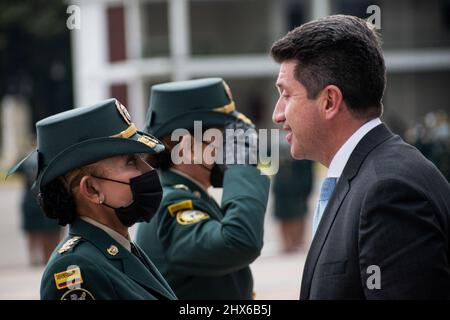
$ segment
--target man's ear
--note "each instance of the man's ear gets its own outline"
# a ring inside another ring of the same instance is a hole
[[[82,197],[91,202],[96,204],[100,204],[102,200],[103,201],[99,186],[98,184],[93,177],[89,176],[85,176],[80,180],[79,187],[79,192]]]
[[[321,91],[320,96],[321,109],[323,113],[325,119],[328,120],[335,118],[340,111],[341,113],[343,106],[343,95],[341,90],[337,86],[333,85],[328,85]]]

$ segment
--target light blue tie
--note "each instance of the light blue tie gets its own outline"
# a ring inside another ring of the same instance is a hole
[[[320,194],[313,219],[313,224],[312,237],[314,237],[316,231],[322,217],[324,211],[336,185],[338,178],[334,177],[326,177],[322,183]]]

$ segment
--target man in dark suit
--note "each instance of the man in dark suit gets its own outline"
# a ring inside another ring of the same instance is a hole
[[[419,151],[391,132],[379,119],[382,113],[382,99],[385,86],[385,66],[378,36],[363,19],[337,14],[307,23],[293,30],[273,45],[271,52],[274,59],[281,64],[277,85],[280,95],[273,114],[274,121],[284,125],[293,158],[317,160],[330,169],[323,183],[313,222],[313,240],[304,268],[300,299],[434,299],[450,298],[450,253],[449,248],[450,186],[434,165],[423,157]]]

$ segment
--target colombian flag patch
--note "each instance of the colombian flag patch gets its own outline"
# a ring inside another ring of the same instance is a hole
[[[70,268],[65,271],[57,273],[54,274],[55,283],[58,290],[66,288],[70,286],[72,286],[83,283],[83,280],[81,276],[81,272],[79,267],[72,267],[74,268]]]

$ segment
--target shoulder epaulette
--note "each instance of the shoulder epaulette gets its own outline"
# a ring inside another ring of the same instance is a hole
[[[178,189],[182,189],[187,191],[191,191],[190,190],[186,185],[182,184],[177,184],[172,186],[174,187],[172,188]]]
[[[71,249],[73,245],[81,239],[81,237],[79,236],[75,236],[70,239],[66,241],[58,251],[61,255],[62,254],[66,252],[70,249]]]

